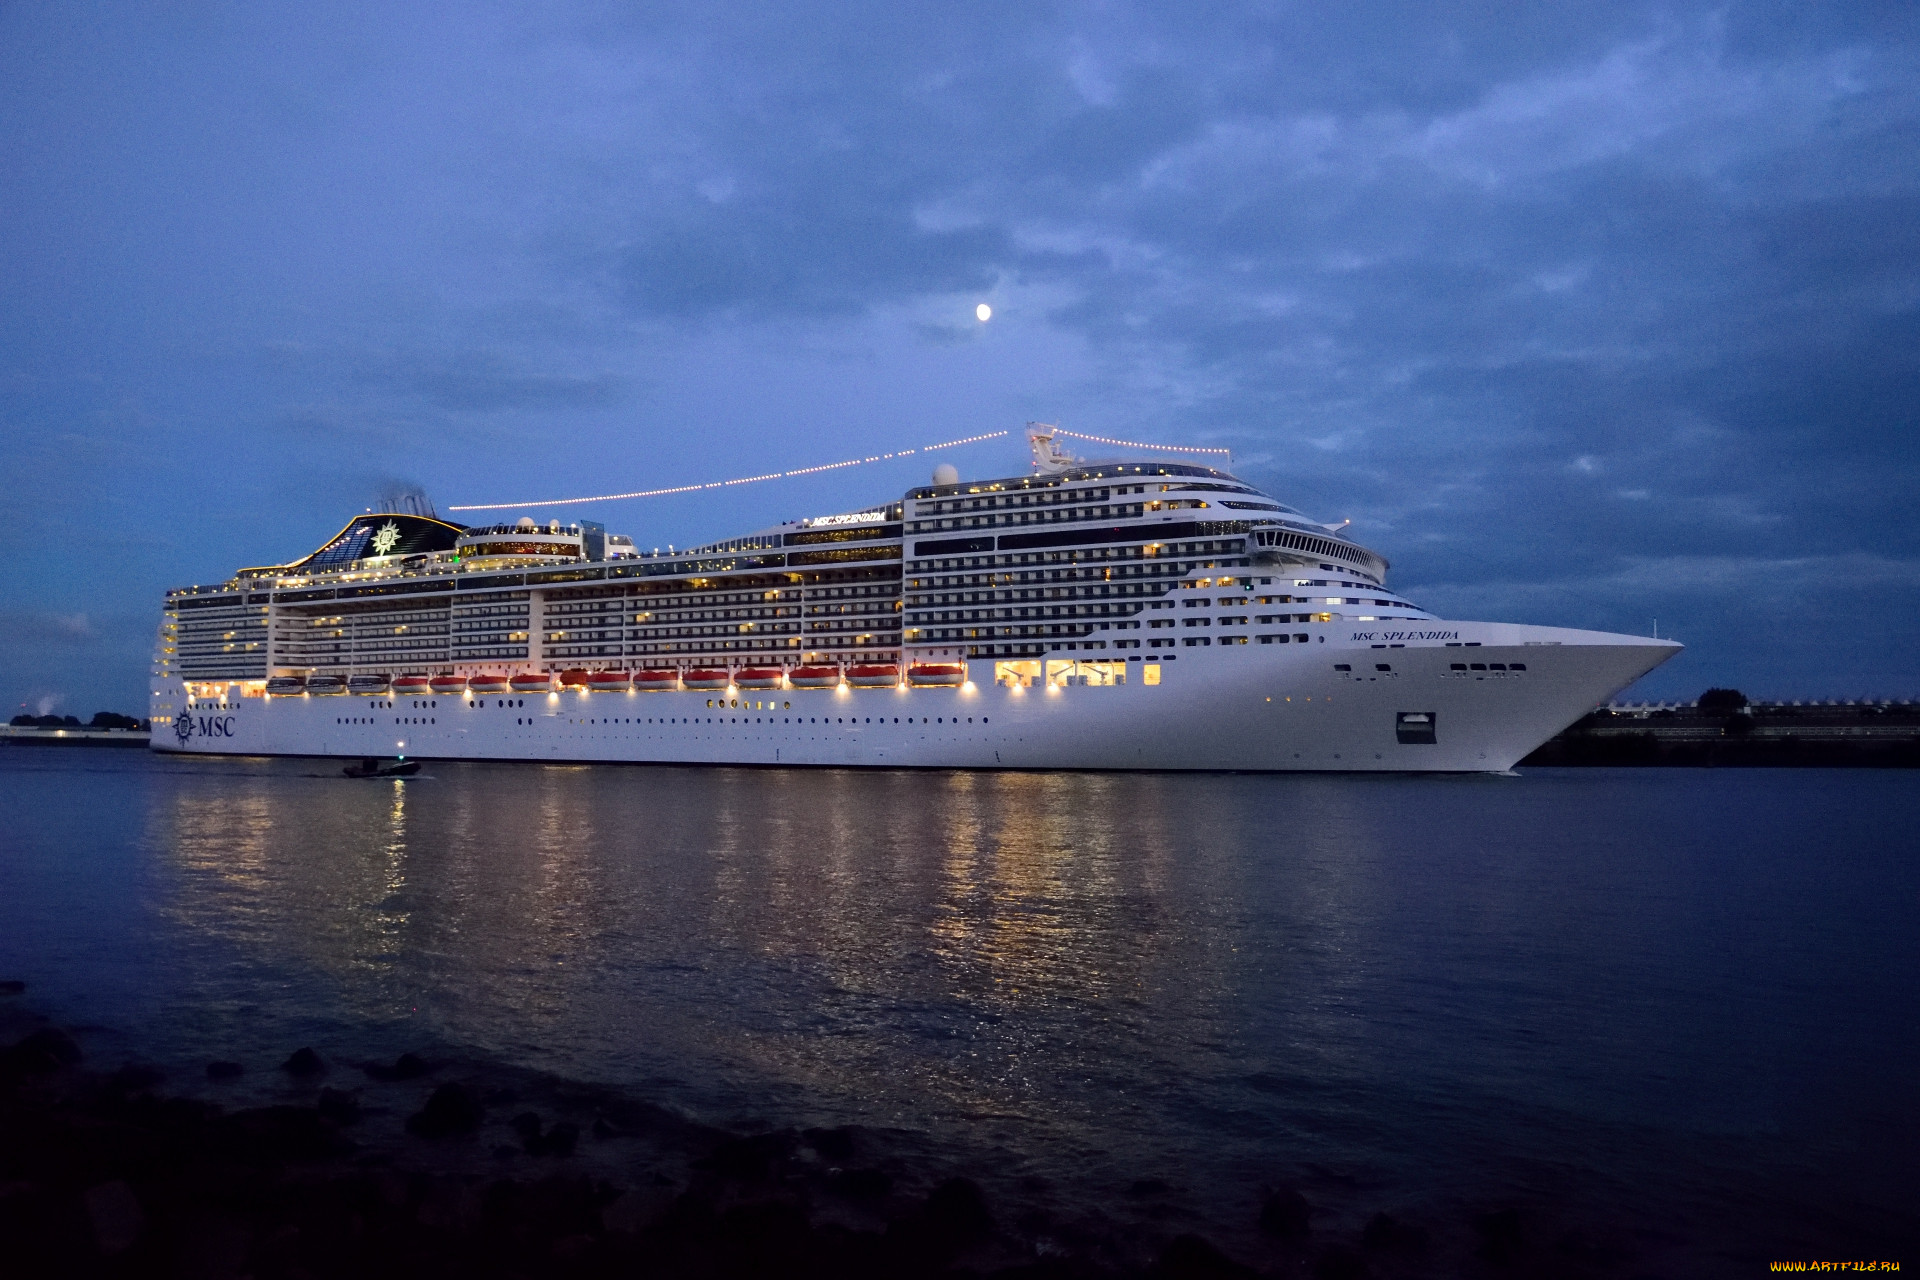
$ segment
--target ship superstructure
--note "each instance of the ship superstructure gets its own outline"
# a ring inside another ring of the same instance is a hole
[[[1386,559],[1220,469],[1159,461],[1080,462],[1034,425],[1032,474],[968,483],[949,473],[896,499],[688,549],[645,553],[595,523],[520,520],[471,529],[416,513],[363,514],[313,554],[287,564],[243,569],[226,583],[169,591],[154,667],[154,745],[170,751],[958,767],[1501,769],[1678,649],[1668,641],[1502,624],[1444,622],[1386,586]]]

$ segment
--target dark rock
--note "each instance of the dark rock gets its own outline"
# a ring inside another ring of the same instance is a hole
[[[574,1154],[579,1135],[578,1126],[568,1122],[556,1122],[547,1132],[543,1141],[541,1154],[563,1157]]]
[[[433,1068],[423,1059],[410,1052],[401,1054],[393,1065],[372,1064],[363,1068],[367,1075],[375,1079],[388,1082],[412,1080],[430,1074]]]
[[[788,1155],[795,1145],[794,1135],[788,1131],[747,1136],[722,1142],[699,1166],[720,1176],[745,1181],[760,1181],[770,1176],[774,1163]]]
[[[29,1034],[9,1049],[6,1054],[7,1065],[19,1071],[30,1074],[42,1074],[72,1066],[81,1060],[82,1053],[72,1039],[56,1028],[43,1028]]]
[[[829,1188],[835,1193],[850,1199],[875,1199],[885,1196],[891,1188],[891,1181],[887,1174],[877,1169],[853,1169],[830,1173],[828,1180]]]
[[[0,980],[0,995],[18,995],[25,992],[27,985],[23,980]]]
[[[92,1187],[83,1197],[83,1203],[94,1242],[101,1253],[110,1256],[123,1252],[137,1242],[145,1227],[145,1214],[133,1189],[125,1181],[115,1180]]]
[[[624,1135],[622,1131],[604,1118],[596,1116],[592,1128],[593,1135],[596,1139],[605,1140]]]
[[[322,1159],[340,1152],[345,1144],[329,1122],[323,1119],[319,1111],[303,1107],[281,1105],[238,1112],[226,1119],[224,1129],[232,1136],[240,1150],[251,1159],[270,1163]]]
[[[1314,1263],[1313,1274],[1316,1280],[1366,1280],[1370,1273],[1366,1260],[1356,1251],[1343,1245],[1334,1245],[1325,1250]]]
[[[1135,1180],[1128,1188],[1127,1194],[1136,1197],[1165,1195],[1170,1189],[1168,1184],[1162,1180],[1155,1178]]]
[[[1264,1195],[1258,1219],[1260,1230],[1269,1236],[1283,1240],[1302,1240],[1310,1233],[1311,1206],[1298,1191],[1283,1187],[1269,1190]]]
[[[1147,1275],[1154,1280],[1251,1280],[1256,1274],[1252,1269],[1234,1262],[1211,1244],[1197,1235],[1187,1234],[1175,1238],[1166,1247],[1148,1270]]]
[[[678,1196],[678,1190],[672,1183],[658,1183],[625,1191],[600,1212],[605,1230],[632,1235],[637,1234],[660,1219]]]
[[[281,1069],[296,1078],[304,1078],[323,1073],[326,1069],[326,1064],[317,1052],[309,1047],[302,1047],[294,1052],[282,1065]]]
[[[1521,1215],[1517,1209],[1509,1207],[1504,1209],[1476,1216],[1472,1225],[1480,1241],[1478,1253],[1488,1261],[1497,1264],[1509,1262],[1519,1253],[1524,1242]]]
[[[244,1069],[241,1063],[225,1060],[215,1060],[207,1064],[206,1073],[209,1079],[215,1081],[223,1081],[235,1079],[243,1074]]]
[[[925,1208],[925,1217],[929,1228],[937,1237],[955,1246],[964,1246],[985,1238],[992,1230],[992,1219],[978,1185],[966,1178],[954,1177],[943,1182],[929,1195]]]
[[[320,1092],[316,1109],[321,1117],[336,1125],[346,1125],[358,1120],[360,1112],[359,1101],[355,1095],[346,1091],[324,1087]]]
[[[811,1128],[803,1131],[802,1136],[811,1147],[827,1160],[839,1162],[851,1159],[855,1151],[854,1131],[849,1127],[842,1126],[834,1128]]]
[[[482,1117],[482,1107],[468,1090],[456,1083],[448,1083],[437,1087],[422,1110],[407,1120],[406,1125],[408,1132],[427,1138],[439,1138],[469,1133],[478,1128]]]
[[[1425,1250],[1428,1239],[1425,1229],[1400,1222],[1385,1212],[1377,1212],[1365,1225],[1362,1235],[1362,1244],[1366,1249],[1410,1253]]]
[[[104,1082],[108,1089],[121,1094],[146,1092],[163,1080],[163,1073],[151,1067],[133,1064],[127,1064],[109,1075]]]
[[[520,1137],[523,1143],[532,1154],[532,1146],[540,1140],[543,1130],[543,1122],[537,1113],[526,1112],[514,1117],[509,1125]]]

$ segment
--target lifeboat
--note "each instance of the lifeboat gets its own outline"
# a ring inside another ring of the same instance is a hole
[[[629,673],[601,671],[592,673],[587,677],[587,687],[593,692],[624,692],[632,687],[632,678]]]
[[[745,689],[771,689],[781,687],[784,672],[779,668],[741,668],[735,672],[734,682],[737,687]]]
[[[794,688],[828,688],[837,687],[841,680],[841,673],[838,667],[830,666],[800,666],[791,670],[788,681]]]
[[[467,683],[473,692],[480,694],[503,694],[511,691],[511,686],[506,676],[494,674],[483,674],[472,677]],[[436,678],[436,686],[440,678]]]
[[[967,672],[965,663],[916,663],[909,666],[908,675],[910,683],[916,686],[960,686],[966,682]]]
[[[363,674],[350,677],[348,681],[348,693],[357,696],[368,696],[384,694],[391,688],[391,682],[388,676],[382,675]]]
[[[266,693],[271,696],[288,696],[304,693],[308,682],[304,676],[279,676],[269,678],[266,684]]]
[[[437,696],[456,696],[464,693],[469,685],[468,678],[456,675],[439,675],[426,681],[426,690]],[[406,677],[395,685],[395,693],[413,693],[422,692],[419,687],[408,682],[420,680],[420,677]],[[481,692],[490,692],[494,690],[482,688],[481,682],[488,677],[476,677],[472,683],[475,690]],[[407,688],[402,688],[404,682]]]
[[[586,689],[589,685],[589,673],[582,669],[572,669],[560,672],[559,683],[563,689]]]
[[[432,681],[425,675],[406,675],[395,678],[392,684],[393,693],[400,697],[427,696],[434,692]],[[442,677],[447,680],[457,682],[457,687],[449,690],[450,693],[458,692],[466,687],[464,680],[458,677]]]
[[[689,689],[718,689],[727,687],[730,681],[729,673],[725,670],[707,669],[688,670],[684,676],[684,686]]]
[[[551,673],[523,673],[512,676],[509,682],[512,692],[519,694],[536,694],[552,692],[555,686]]]
[[[881,687],[898,685],[899,679],[899,669],[897,664],[857,664],[847,668],[847,683],[856,687]]]
[[[306,684],[306,692],[316,695],[335,695],[344,694],[347,689],[347,682],[340,677],[331,675],[315,675],[308,678]]]
[[[644,691],[670,691],[678,688],[680,678],[678,670],[674,669],[639,670],[633,677],[634,688]]]

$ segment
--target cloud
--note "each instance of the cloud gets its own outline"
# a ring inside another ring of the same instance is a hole
[[[0,637],[9,643],[22,645],[71,647],[89,645],[100,638],[100,632],[87,613],[21,612],[0,612]]]

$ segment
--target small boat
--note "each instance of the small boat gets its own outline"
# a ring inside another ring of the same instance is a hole
[[[626,672],[601,671],[591,673],[587,678],[587,687],[591,692],[624,692],[632,687],[632,677]]]
[[[967,672],[965,663],[916,663],[909,666],[908,674],[909,682],[916,686],[960,686],[966,682]]]
[[[347,692],[347,682],[340,677],[331,675],[314,675],[307,678],[306,692],[316,695],[339,695]]]
[[[653,669],[638,671],[633,678],[634,688],[644,691],[670,691],[679,688],[680,675],[677,669]]]
[[[454,675],[433,676],[427,683],[429,691],[433,694],[443,696],[456,696],[466,691],[470,681],[465,677]],[[400,682],[396,682],[396,693],[400,693]]]
[[[745,689],[771,689],[780,687],[783,679],[783,671],[779,668],[741,668],[735,672],[734,682],[737,687]]]
[[[899,682],[899,667],[895,664],[856,664],[847,669],[847,683],[857,687],[879,687],[896,686]]]
[[[306,691],[307,681],[305,676],[279,676],[269,678],[266,684],[266,693],[270,696],[289,696],[302,694]]]
[[[494,674],[483,674],[471,677],[467,683],[473,692],[480,694],[503,694],[511,691],[511,686],[507,676]]]
[[[796,688],[832,688],[841,684],[842,674],[839,667],[816,665],[795,667],[789,674],[789,683]]]
[[[584,689],[589,687],[589,673],[583,669],[570,669],[560,673],[559,682],[563,689]]]
[[[511,677],[509,682],[512,692],[519,694],[535,694],[552,692],[555,686],[551,673],[523,673]]]
[[[404,675],[395,678],[392,685],[392,692],[399,697],[420,697],[427,696],[435,692],[432,679],[423,675]],[[450,695],[465,690],[465,681],[462,677],[441,677],[451,683],[447,691]]]
[[[707,669],[696,669],[685,672],[684,684],[687,689],[718,689],[727,687],[730,681],[729,673],[725,670]]]
[[[392,686],[392,682],[387,675],[363,674],[351,676],[348,681],[348,693],[357,696],[373,696],[387,693]]]
[[[396,778],[412,776],[420,771],[421,763],[416,761],[398,761],[387,763],[375,758],[366,758],[357,764],[345,766],[342,771],[344,776],[352,778]]]

